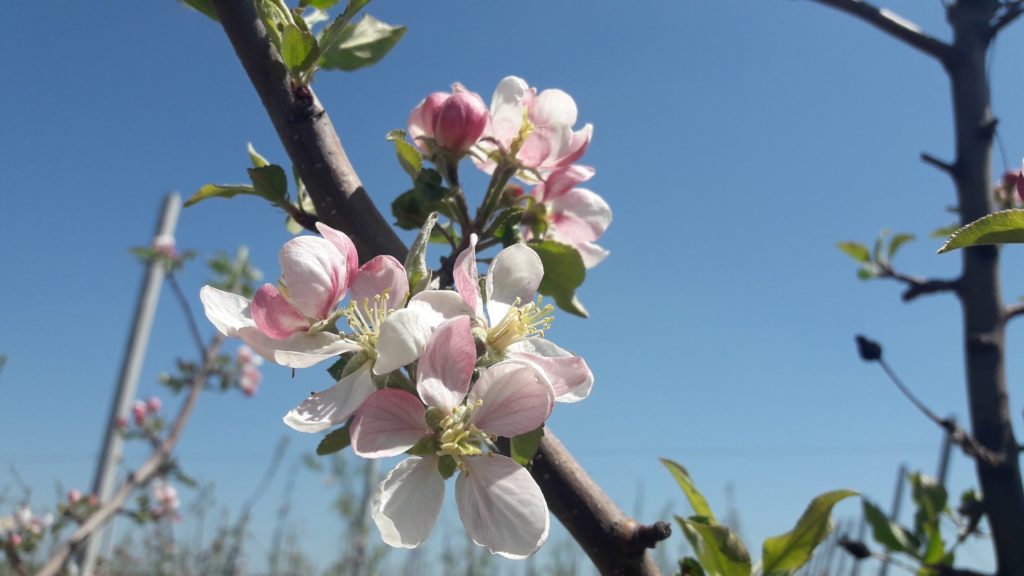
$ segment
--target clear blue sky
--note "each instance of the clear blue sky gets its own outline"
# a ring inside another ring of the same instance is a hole
[[[725,510],[725,483],[734,483],[746,541],[758,558],[762,538],[788,530],[813,495],[835,488],[852,487],[887,505],[899,462],[934,473],[941,433],[904,401],[876,368],[859,362],[851,338],[860,331],[881,340],[895,368],[935,411],[966,417],[958,306],[948,295],[901,305],[895,284],[857,282],[854,265],[833,247],[841,239],[870,240],[881,227],[920,235],[896,258],[899,269],[912,274],[954,276],[960,268],[958,256],[936,256],[929,230],[949,223],[953,191],[945,176],[918,161],[921,150],[949,159],[953,151],[947,79],[936,63],[857,21],[807,1],[563,2],[405,2],[377,0],[368,11],[387,22],[409,24],[408,35],[381,65],[355,74],[320,73],[315,84],[366,187],[383,210],[408,184],[383,134],[404,125],[410,109],[425,95],[458,80],[487,98],[500,78],[515,73],[539,88],[560,87],[575,97],[582,121],[596,125],[587,161],[598,170],[589,186],[609,201],[616,217],[602,243],[612,254],[590,274],[580,296],[593,316],[587,321],[559,315],[549,336],[587,358],[598,379],[590,399],[558,408],[550,424],[599,484],[629,511],[642,490],[646,521],[668,500],[678,513],[689,513],[658,456],[684,462],[715,508]],[[173,189],[188,195],[204,183],[244,181],[248,140],[273,162],[287,162],[270,124],[220,27],[170,0],[144,3],[56,1],[46,6],[11,2],[4,10],[9,25],[0,42],[5,57],[0,138],[0,264],[0,352],[10,357],[0,381],[0,486],[9,483],[11,464],[37,488],[37,503],[47,504],[54,482],[88,488],[142,272],[126,249],[149,242],[162,195]],[[291,378],[287,369],[268,366],[259,396],[206,394],[181,445],[181,461],[195,477],[216,483],[220,502],[235,506],[252,490],[280,435],[291,435],[293,453],[313,450],[320,437],[287,430],[279,418],[308,392],[331,384],[319,368]],[[204,255],[246,243],[268,278],[277,277],[277,250],[288,237],[279,214],[253,197],[201,204],[182,213],[177,242]],[[993,64],[994,106],[1010,166],[1016,166],[1024,150],[1024,85],[1015,56],[1024,52],[1024,32],[1019,25],[1000,37]],[[155,377],[193,349],[177,307],[165,291],[143,375],[140,394],[162,393]],[[301,478],[294,517],[306,521],[307,550],[321,550],[323,564],[333,558],[337,525],[326,505],[333,492],[308,473]],[[891,1],[887,5],[941,37],[949,37],[939,2]],[[1008,334],[1012,413],[1021,414],[1020,325]],[[1006,249],[1004,284],[1008,299],[1024,293],[1024,249]],[[256,539],[266,545],[280,484],[257,512]],[[975,483],[970,463],[957,454],[950,479],[954,493]],[[196,306],[206,272],[195,265],[181,279]],[[966,565],[990,566],[985,551],[964,556]]]

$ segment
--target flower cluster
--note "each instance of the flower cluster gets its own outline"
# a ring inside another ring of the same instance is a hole
[[[150,512],[154,518],[168,518],[176,521],[180,518],[178,514],[180,506],[180,500],[176,488],[165,480],[161,478],[157,478],[152,485],[152,493],[153,505]]]
[[[288,241],[280,251],[281,279],[258,289],[252,300],[205,285],[200,294],[207,317],[224,335],[241,338],[254,353],[283,366],[301,369],[340,355],[345,361],[338,382],[330,388],[311,395],[283,418],[296,431],[316,432],[348,423],[354,452],[368,458],[410,454],[377,488],[372,515],[386,543],[399,547],[415,547],[427,537],[440,510],[444,480],[457,472],[456,493],[460,515],[472,539],[492,552],[511,557],[526,557],[546,540],[549,522],[546,504],[536,483],[523,467],[494,448],[498,437],[515,437],[542,427],[556,401],[577,402],[589,394],[594,378],[585,361],[543,338],[552,321],[553,307],[535,296],[545,270],[537,253],[524,244],[515,244],[496,254],[482,282],[477,268],[475,235],[454,263],[454,290],[427,289],[411,295],[409,277],[403,265],[387,255],[374,258],[359,267],[355,247],[345,234],[318,223],[322,237],[301,236]]]
[[[471,155],[476,166],[490,175],[508,170],[526,183],[536,185],[527,195],[514,195],[525,211],[522,220],[522,232],[525,240],[535,238],[551,240],[572,246],[579,252],[587,269],[595,266],[607,256],[607,251],[595,244],[611,223],[611,209],[599,195],[578,185],[592,178],[595,172],[593,168],[577,164],[589,146],[593,130],[589,123],[576,131],[577,109],[574,100],[562,90],[549,89],[538,92],[519,77],[509,76],[500,82],[494,93],[488,111],[481,97],[459,84],[454,85],[451,93],[435,92],[415,106],[408,122],[408,132],[414,143],[442,168],[466,154]]]
[[[29,504],[21,504],[11,516],[0,517],[0,542],[7,542],[11,547],[16,548],[33,543],[40,538],[43,534],[54,522],[54,517],[52,513],[47,513],[40,515],[34,514]]]
[[[241,345],[236,353],[236,366],[238,373],[238,384],[243,393],[247,396],[251,397],[257,392],[259,385],[262,380],[262,374],[259,367],[262,365],[263,359],[255,354],[251,348],[246,345]]]

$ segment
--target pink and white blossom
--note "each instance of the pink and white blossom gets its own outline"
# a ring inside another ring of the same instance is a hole
[[[461,84],[455,83],[452,88],[452,93],[436,92],[431,94],[416,106],[409,117],[409,134],[416,146],[430,153],[439,148],[460,156],[468,152],[484,133],[489,121],[489,113],[486,105],[478,94],[468,91]]]
[[[538,93],[521,78],[510,76],[501,80],[492,97],[490,110],[491,122],[479,144],[482,158],[477,160],[477,166],[489,174],[494,171],[497,156],[514,160],[521,169],[518,174],[520,178],[533,182],[538,174],[542,176],[556,169],[568,166],[582,157],[590,142],[593,129],[591,124],[584,125],[581,129],[574,131],[577,118],[577,108],[573,99],[562,90],[548,89]]]
[[[444,496],[444,477],[440,467],[445,460],[460,471],[455,490],[460,517],[471,539],[493,553],[512,558],[524,558],[534,553],[547,539],[550,521],[546,503],[535,481],[527,471],[510,458],[489,451],[496,436],[517,436],[542,426],[552,410],[554,395],[549,382],[531,365],[510,360],[485,369],[471,387],[471,381],[477,356],[470,317],[461,316],[444,321],[433,333],[417,367],[417,396],[400,389],[386,389],[375,392],[358,412],[352,424],[352,448],[360,456],[374,458],[397,455],[420,443],[434,447],[432,452],[408,458],[391,471],[377,489],[372,500],[372,516],[385,542],[393,547],[414,548],[428,537],[437,519]],[[428,423],[428,407],[433,413],[432,424]]]
[[[554,171],[531,191],[536,207],[527,214],[543,221],[544,238],[569,245],[579,252],[587,269],[594,267],[607,257],[609,252],[595,243],[610,225],[612,218],[611,208],[598,194],[577,185],[590,179],[594,174],[593,168],[579,165],[571,165]],[[533,236],[531,231],[526,229],[523,236],[529,239]]]
[[[152,493],[154,505],[151,512],[156,518],[167,517],[177,520],[180,506],[180,499],[177,491],[174,486],[162,479],[159,478],[153,482]]]

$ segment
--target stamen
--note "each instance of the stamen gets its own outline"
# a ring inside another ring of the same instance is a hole
[[[521,300],[517,297],[503,319],[489,330],[487,336],[487,344],[503,353],[509,346],[526,338],[536,336],[543,337],[546,330],[550,329],[553,320],[552,315],[554,308],[551,304],[541,305],[541,296],[536,301],[520,306]]]

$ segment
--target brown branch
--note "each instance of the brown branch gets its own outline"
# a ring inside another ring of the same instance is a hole
[[[304,87],[295,87],[290,83],[286,67],[276,50],[269,41],[251,0],[215,0],[214,4],[224,29],[271,119],[280,139],[315,205],[318,220],[349,235],[355,244],[363,262],[379,254],[389,254],[403,261],[407,249],[375,207],[348,159],[330,119],[311,90]]]
[[[990,37],[994,36],[1024,13],[1024,1],[1019,0],[1008,2],[1004,5],[1004,11],[991,22],[990,29]]]
[[[950,280],[921,278],[907,275],[897,272],[889,264],[883,264],[880,277],[892,279],[900,282],[906,285],[906,290],[902,293],[901,298],[904,302],[909,302],[922,295],[931,294],[942,292],[956,292],[959,288],[960,283],[959,279]]]
[[[1004,322],[1006,322],[1021,315],[1024,315],[1024,302],[1020,302],[1006,307],[1003,312],[1003,318]]]
[[[920,156],[922,161],[942,171],[951,176],[955,177],[956,173],[956,167],[955,165],[939,159],[931,154],[922,152]]]
[[[888,10],[880,8],[861,0],[811,0],[813,1],[853,15],[865,21],[888,34],[933,57],[945,64],[950,57],[951,47],[947,44],[922,32],[918,27]]]
[[[143,464],[130,474],[124,483],[112,497],[101,505],[68,539],[59,546],[43,567],[37,572],[35,576],[56,576],[79,546],[122,509],[123,505],[136,489],[146,484],[165,467],[193,411],[198,398],[205,385],[215,365],[223,337],[219,335],[214,337],[206,351],[203,365],[193,379],[186,399],[165,439]]]
[[[389,254],[403,261],[407,250],[367,196],[348,160],[333,126],[311,90],[292,90],[284,64],[271,44],[251,2],[247,0],[212,0],[224,29],[263,103],[293,163],[297,166],[322,221],[345,232],[352,237],[364,261],[380,254]],[[644,549],[669,533],[667,525],[643,526],[623,513],[591,479],[550,431],[542,441],[532,472],[553,513],[570,531],[603,574],[657,575],[659,570]]]

